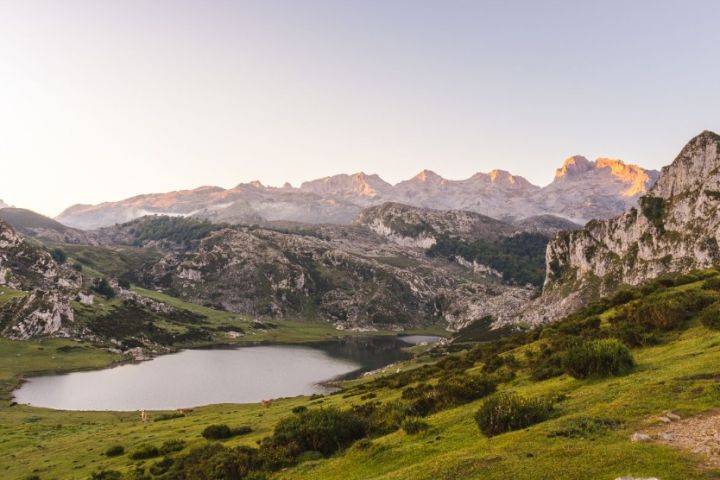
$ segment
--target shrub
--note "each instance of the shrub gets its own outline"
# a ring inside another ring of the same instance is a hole
[[[173,464],[175,460],[167,457],[152,465],[149,470],[152,475],[158,476],[163,474],[167,472]]]
[[[629,302],[638,298],[640,293],[636,289],[626,288],[622,288],[609,298],[608,302],[610,306],[617,306],[625,304]]]
[[[455,376],[441,379],[439,383],[435,386],[436,395],[443,407],[447,407],[464,404],[486,396],[494,392],[496,388],[496,384],[486,377],[475,375],[468,375],[466,376]]]
[[[50,252],[52,257],[55,262],[62,265],[66,262],[67,258],[66,254],[63,250],[59,248],[55,248]]]
[[[216,480],[223,479],[237,480],[247,478],[251,471],[257,469],[259,465],[258,450],[245,447],[237,447],[233,449],[226,448],[221,444],[214,442],[192,450],[187,454],[174,459],[173,463],[170,467],[166,478]]]
[[[699,290],[677,292],[655,298],[649,298],[637,308],[630,311],[628,318],[632,322],[643,324],[658,330],[670,330],[683,326],[684,322],[713,302],[714,298],[712,294]]]
[[[124,447],[120,445],[115,445],[110,447],[105,451],[105,455],[109,457],[114,457],[122,455],[125,453]]]
[[[182,440],[169,440],[164,442],[159,449],[159,453],[163,455],[167,455],[171,453],[179,451],[185,448],[186,442]]]
[[[702,325],[709,329],[716,330],[720,330],[720,302],[715,302],[706,308],[702,311],[699,317]]]
[[[410,409],[401,401],[391,401],[384,404],[376,401],[362,404],[352,408],[353,413],[363,424],[367,435],[382,435],[393,432],[400,428],[402,422],[407,415]]]
[[[284,418],[276,425],[272,436],[269,440],[270,445],[278,447],[288,447],[294,456],[306,451],[317,451],[327,456],[347,446],[353,441],[366,436],[366,427],[353,412],[340,410],[335,408],[322,408],[308,410],[299,414]]]
[[[119,472],[114,470],[102,470],[100,471],[96,471],[91,474],[91,480],[121,480],[123,475]]]
[[[115,291],[110,285],[106,278],[102,278],[96,282],[92,288],[95,292],[109,299],[115,297]]]
[[[134,451],[130,454],[130,458],[134,460],[139,460],[152,458],[156,457],[160,455],[160,453],[157,447],[150,445],[146,445],[140,447]]]
[[[323,459],[324,457],[320,452],[312,451],[304,452],[298,456],[296,461],[299,463],[310,461],[315,461]]]
[[[180,412],[172,412],[170,413],[166,413],[158,415],[154,417],[153,421],[165,421],[185,417],[185,414]]]
[[[703,284],[702,288],[708,290],[720,291],[720,277],[715,276],[707,279],[703,282]]]
[[[401,426],[404,431],[408,434],[412,435],[420,433],[429,429],[431,425],[415,417],[410,417],[412,418],[407,418],[403,421]]]
[[[302,405],[294,407],[291,409],[292,413],[297,414],[301,413],[307,410],[307,407]]]
[[[616,339],[603,339],[582,343],[568,350],[563,357],[562,362],[564,371],[575,378],[586,378],[593,377],[600,378],[625,374],[632,370],[635,364],[632,354],[626,346]]]
[[[581,438],[590,438],[604,434],[609,430],[618,428],[620,424],[617,420],[587,417],[580,417],[569,420],[559,429],[547,436],[552,437]]]
[[[553,409],[552,404],[547,400],[523,397],[513,392],[500,392],[486,399],[482,406],[475,414],[475,420],[481,432],[488,436],[493,436],[510,431],[521,429],[546,420],[550,417]]]
[[[236,436],[246,434],[251,432],[252,428],[248,426],[243,426],[232,428],[224,424],[217,424],[215,425],[211,425],[205,428],[202,433],[203,437],[210,440],[214,440],[227,439]]]

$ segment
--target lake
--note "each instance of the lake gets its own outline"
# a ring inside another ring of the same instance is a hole
[[[410,357],[403,349],[411,345],[436,342],[440,337],[422,336],[402,337],[352,337],[303,345],[271,345],[185,350],[136,364],[127,364],[101,370],[29,378],[14,394],[17,403],[66,410],[166,410],[220,403],[254,403],[266,399],[331,392],[331,388],[323,383],[331,380],[351,378]]]

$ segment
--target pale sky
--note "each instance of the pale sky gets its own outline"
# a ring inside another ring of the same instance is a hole
[[[338,173],[373,172],[394,183],[428,168],[452,180],[500,167],[539,184],[547,184],[564,158],[573,154],[616,157],[654,169],[670,162],[687,140],[704,129],[720,130],[720,1],[458,1],[382,0],[288,1],[89,0],[0,0],[0,199],[53,216],[71,204],[117,200],[136,194],[215,185],[226,187],[257,179],[268,185],[292,183]]]

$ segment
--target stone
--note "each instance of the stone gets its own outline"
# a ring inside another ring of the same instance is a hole
[[[650,435],[642,433],[636,432],[631,435],[630,440],[632,442],[645,442],[650,441],[653,439]]]

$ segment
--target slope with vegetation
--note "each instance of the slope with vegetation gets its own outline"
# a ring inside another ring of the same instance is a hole
[[[143,424],[136,413],[58,412],[21,406],[0,408],[0,424],[6,433],[0,456],[13,462],[2,462],[7,477],[66,478],[228,479],[397,479],[408,478],[527,479],[614,478],[627,475],[668,479],[712,479],[719,474],[709,458],[668,444],[661,434],[669,417],[692,417],[715,408],[720,398],[717,370],[720,354],[720,334],[713,319],[720,301],[720,273],[713,269],[682,276],[668,276],[591,304],[551,326],[516,333],[490,343],[457,343],[431,350],[400,366],[346,384],[334,395],[277,400],[268,408],[258,405],[222,405],[197,408],[189,412],[151,412],[151,422]],[[7,363],[2,375],[6,389],[23,369],[52,369],[51,356],[86,356],[87,364],[112,361],[112,357],[98,357],[90,347],[69,348],[50,340],[46,343],[16,342],[0,344],[3,360],[22,354],[35,361]],[[226,439],[214,439],[214,432],[230,432]]]

